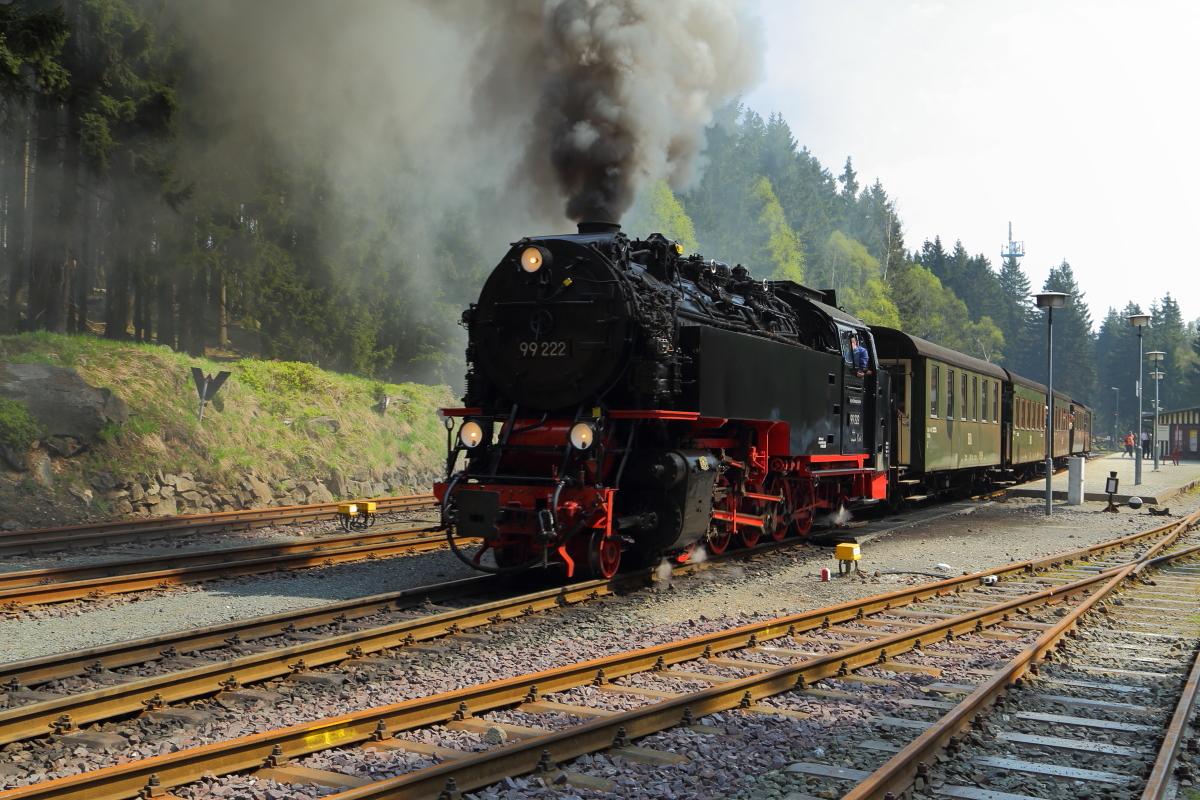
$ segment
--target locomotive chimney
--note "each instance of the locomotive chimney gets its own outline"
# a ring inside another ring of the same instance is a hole
[[[597,221],[583,221],[578,223],[578,233],[582,235],[610,234],[614,234],[620,231],[620,223]]]

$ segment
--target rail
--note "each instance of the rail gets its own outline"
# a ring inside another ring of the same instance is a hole
[[[337,518],[337,503],[327,503],[192,515],[168,516],[71,526],[0,532],[0,556],[33,554],[74,548],[86,544],[109,544],[147,539],[242,530],[275,524],[316,521]],[[436,503],[432,494],[382,498],[376,500],[378,514],[429,507]]]

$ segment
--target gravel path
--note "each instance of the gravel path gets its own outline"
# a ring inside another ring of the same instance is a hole
[[[446,550],[369,562],[211,582],[174,589],[109,599],[95,603],[81,602],[35,609],[0,623],[0,662],[14,661],[149,636],[251,618],[468,577],[478,575]]]

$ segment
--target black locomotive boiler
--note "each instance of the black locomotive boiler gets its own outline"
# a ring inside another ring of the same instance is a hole
[[[578,234],[521,239],[498,264],[462,320],[469,336],[465,407],[442,410],[452,428],[446,480],[435,485],[451,545],[462,558],[483,571],[511,571],[560,562],[568,575],[613,576],[623,562],[644,565],[666,556],[684,560],[698,546],[718,554],[732,545],[807,533],[816,517],[887,498],[890,453],[889,374],[878,369],[870,328],[837,308],[832,292],[816,291],[790,281],[756,280],[746,268],[684,254],[682,246],[659,234],[632,241],[615,224],[581,223]],[[869,351],[868,370],[855,370],[849,349],[852,335]],[[459,546],[467,538],[482,540],[472,554]]]

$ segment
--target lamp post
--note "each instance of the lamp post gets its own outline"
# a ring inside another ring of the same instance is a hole
[[[1114,414],[1113,431],[1113,442],[1119,452],[1121,446],[1118,444],[1119,422],[1119,405],[1120,391],[1119,387],[1109,387],[1116,392],[1116,405]]]
[[[1161,370],[1161,364],[1167,353],[1161,351],[1152,351],[1145,354],[1152,363],[1154,371],[1149,376],[1155,380],[1154,419],[1151,442],[1154,456],[1154,465],[1153,470],[1158,472],[1160,464],[1160,459],[1158,433],[1159,411],[1159,380],[1166,376]]]
[[[1138,364],[1139,368],[1136,389],[1138,400],[1138,409],[1137,422],[1139,429],[1136,441],[1138,448],[1135,460],[1135,486],[1141,485],[1141,476],[1142,472],[1141,465],[1143,455],[1141,435],[1143,422],[1142,399],[1142,366],[1143,338],[1144,328],[1150,324],[1151,315],[1139,314],[1126,317],[1130,324],[1137,329],[1137,333],[1139,345],[1139,353]]]
[[[1046,484],[1046,503],[1045,512],[1047,516],[1051,515],[1053,510],[1052,498],[1053,458],[1053,422],[1054,414],[1053,391],[1053,346],[1052,321],[1053,309],[1064,307],[1068,294],[1060,292],[1046,292],[1035,295],[1037,307],[1047,309],[1048,331],[1047,364],[1047,408],[1045,420],[1046,454],[1045,462]]]

